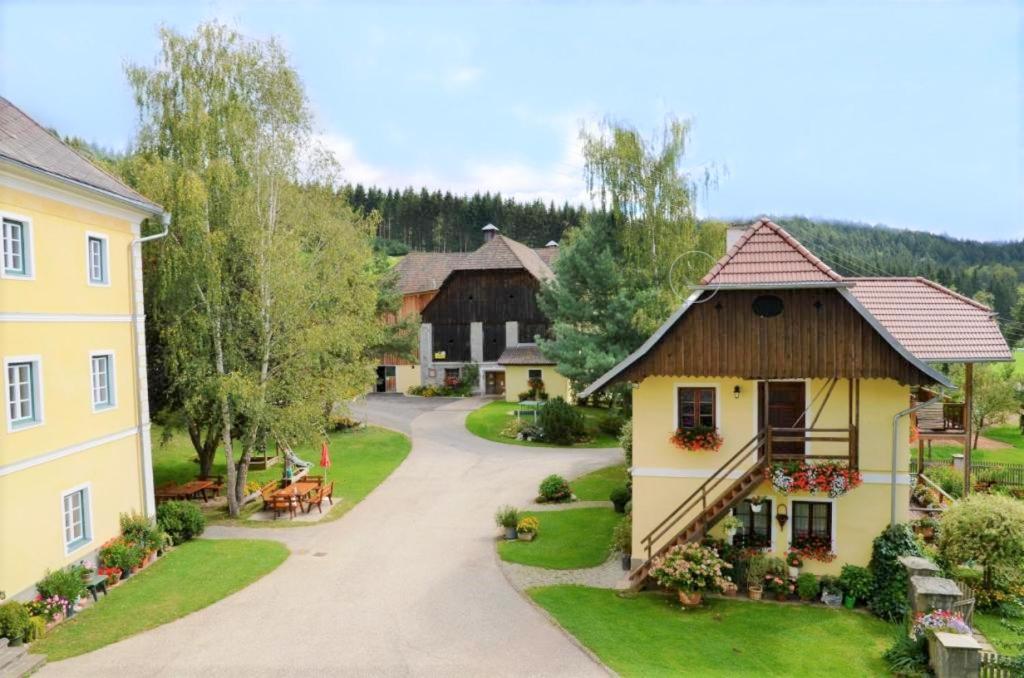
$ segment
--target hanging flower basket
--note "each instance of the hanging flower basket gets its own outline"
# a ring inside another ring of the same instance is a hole
[[[721,448],[724,440],[714,427],[695,427],[693,428],[679,428],[670,438],[670,442],[680,449],[692,451],[715,451]]]
[[[793,462],[774,463],[765,469],[765,478],[771,482],[775,490],[782,494],[789,494],[803,492],[810,494],[826,494],[832,498],[840,497],[861,484],[862,477],[859,471],[849,469],[846,462],[824,462],[813,464],[797,461]]]

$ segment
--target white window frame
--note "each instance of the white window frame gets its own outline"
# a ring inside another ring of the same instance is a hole
[[[98,350],[90,352],[89,357],[89,375],[90,379],[89,386],[90,398],[92,405],[92,411],[95,413],[108,411],[117,408],[116,378],[115,355],[113,350]],[[94,376],[93,371],[93,360],[100,357],[107,358],[107,381],[108,403],[97,403],[95,399],[95,389],[93,381]]]
[[[29,355],[27,356],[6,356],[3,361],[4,400],[4,414],[7,424],[7,431],[11,433],[34,428],[44,423],[43,386],[43,367],[41,355]],[[33,420],[15,423],[10,416],[11,401],[10,397],[9,366],[13,363],[33,363],[32,373],[33,415]]]
[[[18,273],[8,272],[4,258],[2,238],[2,230],[0,230],[0,278],[14,280],[35,280],[35,264],[34,257],[35,251],[34,232],[31,219],[26,216],[5,212],[0,212],[0,221],[7,220],[19,222],[22,226],[22,256],[25,273]]]
[[[88,285],[96,287],[110,287],[110,257],[109,236],[96,232],[86,231],[86,277]],[[94,239],[99,241],[102,245],[103,271],[103,276],[102,280],[95,280],[92,275],[92,259],[91,244]]]
[[[673,387],[672,393],[673,399],[672,403],[673,419],[673,423],[672,432],[678,431],[679,427],[679,395],[678,391],[682,388],[697,388],[714,389],[715,393],[715,405],[714,409],[715,425],[716,430],[721,432],[722,423],[721,414],[721,386],[719,383],[701,382],[676,382]]]
[[[61,493],[61,535],[64,546],[65,555],[69,555],[93,543],[93,525],[92,496],[91,483],[87,482],[69,489]],[[82,518],[83,536],[76,540],[69,542],[67,538],[66,511],[65,502],[68,497],[79,492],[83,493],[84,501],[82,505],[83,514]]]
[[[832,553],[839,555],[839,549],[837,539],[838,513],[837,509],[838,505],[835,498],[815,498],[813,496],[807,496],[789,497],[787,508],[789,519],[787,520],[786,537],[786,549],[790,548],[793,540],[793,531],[795,523],[795,514],[793,508],[794,501],[801,503],[814,503],[831,504],[831,531]]]

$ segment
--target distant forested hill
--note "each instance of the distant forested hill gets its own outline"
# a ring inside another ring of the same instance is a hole
[[[586,209],[565,204],[561,206],[539,202],[522,203],[491,193],[457,196],[447,192],[407,189],[401,191],[368,187],[357,184],[343,187],[341,195],[355,208],[367,213],[377,210],[382,218],[378,235],[394,254],[403,253],[395,246],[400,243],[411,249],[427,251],[466,251],[476,249],[482,242],[481,227],[492,222],[506,235],[534,247],[541,247],[551,240],[559,240],[565,230],[580,223]]]

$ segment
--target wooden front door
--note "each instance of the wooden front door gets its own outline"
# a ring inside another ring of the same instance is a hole
[[[502,371],[485,371],[485,394],[492,395],[501,395],[505,393],[505,373]]]
[[[805,383],[801,381],[768,381],[767,425],[779,428],[806,428],[808,424],[803,414],[806,406]],[[774,442],[773,453],[791,455],[804,455],[806,446],[802,440],[793,442]],[[766,382],[760,382],[758,386],[758,415],[759,429],[763,429],[766,424],[765,390]],[[778,433],[782,437],[793,437],[800,434],[788,433]]]

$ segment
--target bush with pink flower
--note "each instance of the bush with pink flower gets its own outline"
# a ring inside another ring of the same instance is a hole
[[[945,632],[959,634],[972,634],[971,628],[964,620],[961,613],[944,610],[934,610],[926,614],[920,612],[915,618],[913,628],[913,635],[919,638],[937,632]]]
[[[679,590],[692,592],[707,591],[721,591],[730,581],[725,574],[725,570],[731,569],[731,565],[723,560],[714,548],[695,543],[686,543],[672,548],[663,555],[655,558],[652,563],[651,575],[662,586]]]

